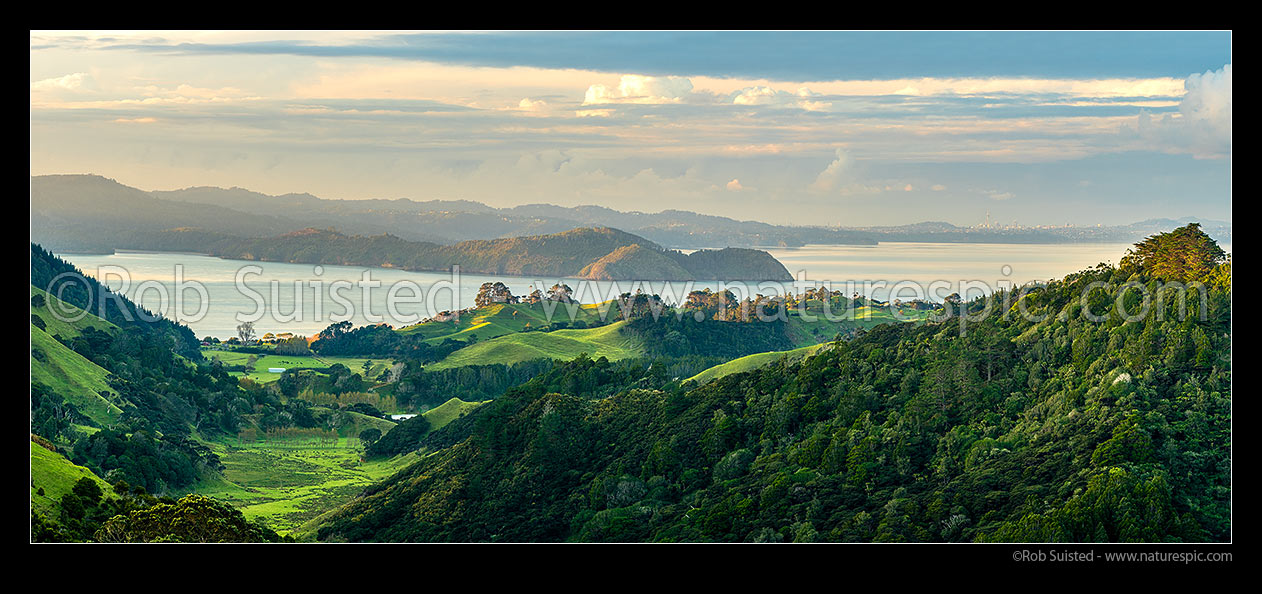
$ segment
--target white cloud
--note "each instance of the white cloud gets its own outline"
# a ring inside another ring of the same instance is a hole
[[[733,97],[732,103],[739,105],[762,105],[779,103],[776,91],[769,87],[764,87],[760,86],[743,89]]]
[[[1001,78],[935,78],[867,80],[800,81],[795,84],[826,96],[872,96],[895,95],[928,97],[938,96],[1037,95],[1062,95],[1070,97],[1087,98],[1181,97],[1184,93],[1184,80],[1168,77],[1157,78],[1073,79]],[[696,76],[691,79],[699,91],[731,95],[753,87],[774,87],[777,83],[765,80],[731,79]]]
[[[835,158],[817,177],[814,183],[809,187],[813,190],[826,192],[838,189],[849,176],[852,165],[852,159],[841,149],[836,149]]]
[[[534,101],[529,98],[522,98],[516,108],[523,111],[537,111],[547,106],[546,102],[542,100]]]
[[[586,91],[583,104],[588,105],[618,103],[653,104],[680,103],[693,91],[692,82],[686,77],[658,77],[635,75],[622,75],[618,86],[612,89],[602,84],[591,85]]]
[[[1202,75],[1193,73],[1186,82],[1187,93],[1180,107],[1180,112],[1188,121],[1207,128],[1210,134],[1225,143],[1226,150],[1230,151],[1232,131],[1232,70],[1230,63],[1217,71],[1208,71]]]
[[[1166,114],[1157,119],[1149,112],[1144,109],[1136,119],[1133,126],[1125,126],[1124,132],[1137,137],[1144,143],[1158,146],[1170,152],[1181,152],[1190,153],[1198,157],[1220,157],[1230,155],[1232,146],[1232,64],[1227,64],[1222,69],[1189,76],[1185,82],[1186,93],[1179,105],[1179,114]]]
[[[45,79],[30,83],[30,91],[42,91],[81,90],[93,87],[93,80],[90,74],[79,72],[53,78]]]
[[[724,186],[729,190],[732,191],[740,191],[745,188],[743,188],[739,180],[734,178]]]
[[[827,102],[813,100],[811,99],[820,95],[803,86],[795,92],[774,89],[769,86],[754,86],[744,88],[732,94],[731,103],[737,105],[766,105],[795,107],[815,111],[821,111],[833,106]]]
[[[985,193],[988,198],[998,201],[1004,201],[1015,197],[1015,194],[1011,192],[1003,192],[996,190],[987,190]]]

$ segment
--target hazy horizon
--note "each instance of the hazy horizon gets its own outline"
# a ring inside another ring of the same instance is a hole
[[[35,175],[31,177],[64,175],[71,176],[95,176],[111,180],[129,187],[148,192],[168,192],[209,188],[226,191],[241,191],[259,194],[275,198],[287,195],[309,195],[321,200],[339,201],[408,200],[419,203],[442,200],[475,202],[487,206],[493,206],[482,201],[471,199],[427,199],[408,196],[388,197],[345,198],[323,196],[307,192],[285,192],[277,194],[270,194],[239,186],[185,186],[169,188],[144,188],[130,185],[110,176],[94,173],[56,173]],[[961,227],[976,226],[980,221],[960,221],[945,219],[913,219],[900,222],[868,225],[856,223],[844,223],[843,227],[892,227],[924,223],[945,222]],[[1199,217],[1194,214],[1180,216],[1158,217],[1158,216],[1138,218],[1115,224],[1092,223],[1073,225],[1077,226],[1103,226],[1126,225],[1152,219],[1169,219],[1174,220],[1197,219],[1201,221],[1207,221],[1232,223],[1229,215],[1227,219],[1216,219],[1208,217]],[[686,209],[639,210],[632,208],[620,212],[653,215],[672,210],[680,210],[694,212]],[[520,207],[541,205],[560,206],[546,202],[525,202],[518,204],[511,204],[494,208],[509,209]],[[720,216],[743,222],[768,222],[755,219],[743,219],[727,213],[696,213],[705,215]],[[805,227],[836,226],[835,223],[786,223],[782,225]],[[1029,221],[1021,224],[1031,226],[1065,226],[1052,222]],[[597,207],[614,208],[591,203],[570,205],[573,208],[591,206]],[[995,220],[993,224],[1000,225],[1007,223]]]

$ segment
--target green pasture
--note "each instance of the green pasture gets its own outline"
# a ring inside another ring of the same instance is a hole
[[[586,353],[593,358],[606,357],[611,360],[633,358],[644,354],[643,346],[635,339],[624,336],[619,331],[627,322],[621,321],[596,328],[574,330],[570,329],[547,332],[524,332],[511,334],[480,342],[456,351],[437,363],[430,365],[425,369],[434,370],[480,364],[501,363],[506,365],[541,358],[569,360]]]

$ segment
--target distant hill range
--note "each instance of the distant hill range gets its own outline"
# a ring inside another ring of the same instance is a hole
[[[934,221],[896,226],[856,227],[846,228],[852,231],[871,234],[881,241],[966,243],[1035,243],[1108,242],[1133,243],[1150,235],[1171,230],[1193,222],[1201,223],[1203,230],[1220,243],[1231,243],[1231,226],[1229,222],[1203,219],[1192,217],[1177,219],[1154,218],[1126,225],[1110,226],[1014,227],[997,226],[993,227],[961,227],[946,222]]]
[[[643,238],[609,227],[573,229],[546,235],[465,241],[450,245],[409,241],[392,235],[350,236],[331,230],[308,229],[268,238],[217,237],[203,232],[175,230],[154,237],[159,243],[148,248],[169,251],[198,251],[219,257],[235,259],[381,267],[418,271],[447,271],[458,265],[462,272],[518,276],[575,277],[602,280],[793,280],[785,267],[765,251],[741,248],[696,251],[688,254],[663,248]]]
[[[582,278],[601,280],[792,280],[784,266],[764,251],[736,247],[687,253],[669,250],[646,238],[608,227],[580,227],[547,234],[463,241],[451,244],[405,238],[386,232],[370,235],[347,234],[336,230],[300,226],[303,222],[262,212],[248,213],[224,206],[172,201],[95,176],[48,176],[32,178],[32,240],[59,252],[109,252],[120,249],[202,253],[230,259],[395,268],[414,271],[450,271],[454,265],[467,273]],[[303,212],[307,203],[330,203],[299,194],[273,198],[293,211]],[[226,202],[239,207],[244,199],[232,199]],[[240,197],[239,191],[227,191],[228,195]]]
[[[450,245],[465,241],[548,235],[579,228],[609,227],[631,233],[659,246],[682,249],[730,247],[796,247],[811,244],[875,245],[881,241],[1007,243],[1131,242],[1196,220],[1219,243],[1231,242],[1231,223],[1198,219],[1152,219],[1124,226],[991,228],[961,227],[946,222],[927,222],[898,226],[868,227],[784,226],[676,210],[655,213],[623,212],[600,206],[561,207],[545,203],[498,209],[475,201],[390,199],[330,200],[307,194],[268,195],[239,188],[194,187],[180,190],[145,192],[96,175],[32,176],[32,239],[61,251],[108,251],[121,247],[118,237],[179,228],[257,238],[304,230],[333,228],[347,235],[374,236],[388,234],[405,241]],[[621,256],[644,259],[629,253]],[[598,268],[609,269],[609,261]]]

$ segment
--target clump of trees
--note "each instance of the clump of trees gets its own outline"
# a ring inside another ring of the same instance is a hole
[[[1206,282],[1220,266],[1229,265],[1227,254],[1215,241],[1202,231],[1199,223],[1192,223],[1169,232],[1155,234],[1136,244],[1120,262],[1123,269],[1141,269],[1157,279],[1184,282]]]
[[[332,324],[319,333],[310,345],[311,350],[318,354],[328,356],[360,356],[405,358],[423,362],[428,362],[440,360],[456,350],[468,346],[469,342],[448,338],[438,344],[426,343],[426,336],[420,333],[406,334],[397,332],[387,324],[370,325],[353,328],[349,321]]]
[[[239,510],[209,497],[198,495],[188,495],[173,502],[160,502],[154,505],[115,516],[104,523],[94,536],[97,542],[147,542],[214,543],[278,542],[284,541],[277,533],[258,522],[247,520]]]
[[[31,512],[32,542],[183,542],[187,543],[292,542],[292,538],[282,537],[260,522],[247,520],[239,510],[212,498],[198,495],[189,495],[179,499],[152,496],[143,486],[134,486],[121,479],[104,488],[96,481],[86,477],[77,480],[70,492],[60,497],[53,513]]]
[[[508,287],[502,282],[488,282],[482,284],[478,292],[475,297],[475,307],[484,307],[499,303],[504,303],[513,304],[519,302],[519,298],[513,295]]]
[[[86,477],[78,480],[69,492],[56,501],[56,507],[48,514],[33,511],[31,540],[35,542],[86,542],[95,540],[95,535],[103,523],[115,516],[158,504],[161,500],[151,495],[141,486],[133,486],[122,480],[116,482],[108,492],[96,481]]]
[[[364,444],[366,453],[369,457],[389,457],[416,450],[420,441],[430,430],[431,426],[429,420],[423,415],[418,415],[401,422],[383,435],[378,435],[376,439]],[[365,437],[361,433],[361,440]]]
[[[296,336],[279,341],[275,346],[274,350],[276,354],[284,355],[305,356],[311,355],[312,351],[306,338],[301,336]]]

